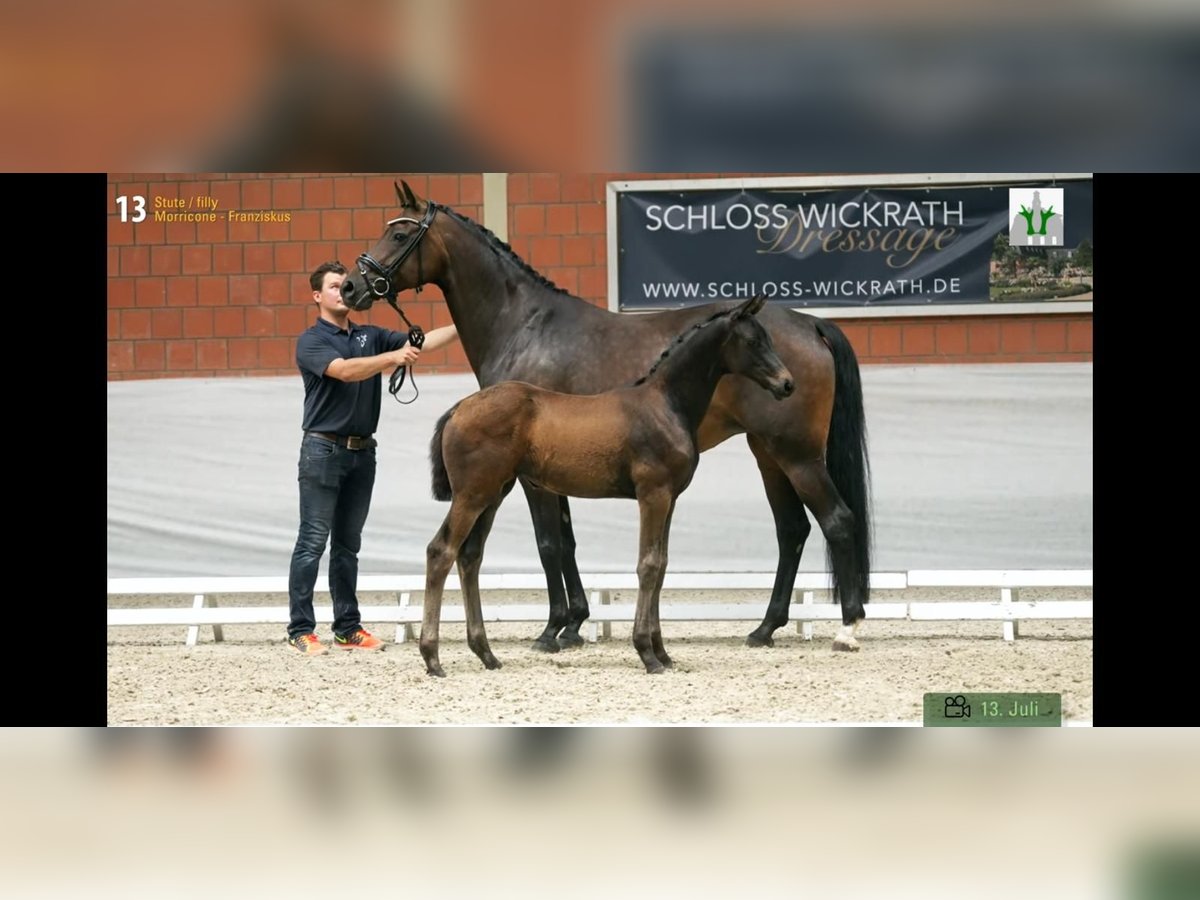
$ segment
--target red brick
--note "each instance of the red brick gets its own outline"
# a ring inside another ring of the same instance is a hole
[[[576,230],[576,208],[574,204],[552,204],[547,207],[546,214],[546,222],[547,232],[551,234],[574,234]]]
[[[601,267],[584,267],[579,270],[579,296],[586,298],[607,301],[607,291],[606,270]]]
[[[249,211],[269,210],[272,206],[272,184],[270,180],[246,180],[242,182],[241,190],[243,207]]]
[[[961,322],[941,323],[936,325],[936,342],[938,355],[958,355],[965,354],[967,350],[967,326]]]
[[[234,275],[229,277],[229,301],[231,306],[242,306],[257,305],[260,301],[260,280],[258,275]]]
[[[182,315],[180,310],[171,309],[153,310],[151,328],[153,337],[157,339],[165,339],[178,338],[182,336]]]
[[[459,177],[459,204],[464,206],[471,204],[477,205],[483,203],[483,178],[481,174],[465,174]]]
[[[368,177],[365,182],[365,205],[385,209],[392,209],[398,205],[393,179],[389,177]]]
[[[291,282],[291,277],[285,274],[273,275],[263,275],[260,280],[261,303],[269,305],[290,303],[293,299],[289,293],[289,286]]]
[[[134,345],[134,369],[142,372],[149,371],[161,371],[165,365],[165,347],[162,341],[136,341]]]
[[[250,370],[258,367],[258,341],[250,338],[232,339],[228,343],[228,366],[231,371],[239,371]]]
[[[196,347],[194,341],[171,341],[166,348],[166,369],[171,370],[194,370],[196,366]]]
[[[1090,354],[1093,350],[1093,336],[1092,319],[1082,321],[1071,321],[1067,323],[1067,350],[1073,352],[1084,352]]]
[[[110,342],[120,337],[120,329],[121,311],[116,309],[107,309],[107,338]]]
[[[219,218],[215,221],[197,223],[197,244],[222,244],[228,239],[228,224],[226,220]]]
[[[591,176],[583,174],[565,174],[560,177],[560,200],[566,202],[572,202],[587,201],[592,199]]]
[[[1033,330],[1031,321],[1002,321],[1000,330],[1001,350],[1008,354],[1020,354],[1030,352],[1033,348]]]
[[[383,209],[355,209],[352,214],[352,237],[358,240],[376,242],[383,234],[385,221]]]
[[[334,258],[340,261],[349,268],[361,252],[365,249],[361,241],[349,240],[336,242],[334,253]]]
[[[264,367],[275,368],[291,368],[295,366],[295,357],[293,344],[290,339],[282,338],[259,339],[258,346],[258,354],[259,364]]]
[[[196,278],[184,276],[185,277],[171,277],[166,279],[166,302],[168,307],[189,307],[194,306],[198,303]]]
[[[545,233],[545,207],[541,205],[530,205],[526,204],[516,206],[512,228],[512,235],[539,235]]]
[[[275,334],[275,313],[272,308],[263,306],[245,308],[245,334],[256,337],[271,336]]]
[[[196,342],[198,368],[223,371],[227,369],[227,348],[225,340],[200,340]]]
[[[214,314],[214,336],[219,337],[235,337],[245,335],[244,310],[240,307],[228,307],[217,309]]]
[[[897,324],[872,324],[869,331],[870,353],[871,357],[898,356],[902,353],[901,326]]]
[[[244,252],[244,264],[246,273],[261,273],[274,271],[274,254],[272,244],[258,244],[245,247]]]
[[[272,189],[272,207],[279,212],[289,211],[294,212],[303,206],[303,191],[302,182],[297,179],[281,179],[273,182]]]
[[[136,280],[130,278],[123,278],[119,279],[109,279],[107,289],[107,307],[111,309],[130,308],[136,306],[135,295]]]
[[[968,332],[968,350],[973,355],[983,355],[994,354],[999,351],[999,325],[995,322],[970,321],[967,326]]]
[[[593,264],[592,240],[591,236],[564,236],[562,240],[562,262],[567,265],[589,265]]]
[[[275,309],[275,323],[276,335],[281,335],[297,336],[313,324],[311,320],[315,318],[315,307],[311,310],[307,307],[292,305]]]
[[[539,173],[530,175],[530,199],[535,202],[550,203],[558,202],[560,198],[560,183],[558,174]]]
[[[111,277],[120,275],[120,247],[110,246],[106,248],[107,264],[107,275]]]
[[[459,179],[457,175],[447,175],[440,174],[428,176],[428,193],[417,193],[421,197],[434,200],[445,205],[456,206],[459,202]]]
[[[191,339],[213,337],[213,311],[209,309],[185,309],[183,313],[183,337]]]
[[[275,264],[275,272],[282,273],[304,271],[304,249],[302,244],[294,243],[274,244]]]
[[[902,332],[902,351],[905,356],[932,355],[935,351],[934,326],[929,324],[904,324]]]
[[[365,185],[362,177],[349,176],[347,177],[339,177],[334,179],[334,206],[341,207],[359,208],[365,206]]]
[[[289,302],[301,302],[306,306],[315,307],[309,274],[300,275],[298,274],[291,277],[288,289],[288,296]],[[318,267],[314,265],[312,269]]]
[[[152,336],[151,331],[152,322],[151,311],[147,310],[123,310],[121,314],[120,334],[123,339],[132,341],[148,339]]]
[[[559,265],[562,261],[560,239],[556,237],[539,237],[531,239],[531,249],[530,262],[532,266],[539,269],[546,267]]]
[[[109,216],[107,222],[107,242],[109,246],[124,245],[129,245],[134,243],[133,227],[128,223],[122,223],[117,216]]]
[[[213,248],[213,269],[216,274],[239,274],[243,272],[243,265],[244,247],[240,244],[228,244],[226,245],[219,245]]]
[[[596,264],[607,265],[607,234],[593,235],[593,243],[595,259]]]
[[[321,222],[320,212],[315,210],[302,210],[294,213],[291,220],[289,233],[291,241],[308,241],[320,239]]]
[[[237,221],[231,221],[228,223],[229,235],[229,241],[236,243],[253,243],[258,241],[259,237],[259,225],[253,222]]]
[[[211,182],[204,194],[218,201],[217,212],[227,212],[233,209],[242,209],[241,182],[236,180],[227,181]]]
[[[860,359],[868,354],[869,346],[869,325],[860,322],[836,321],[857,355]]]
[[[166,242],[174,244],[185,244],[190,245],[196,243],[196,224],[192,222],[181,222],[177,221],[166,223]]]
[[[121,247],[121,275],[126,276],[139,276],[148,275],[150,271],[150,248],[145,246]]]
[[[545,272],[546,277],[559,287],[574,295],[578,296],[578,270],[573,268],[558,267],[549,269]]]
[[[510,174],[507,179],[507,197],[509,205],[525,203],[529,201],[530,194],[529,187],[529,176],[525,174]]]
[[[285,241],[289,239],[290,233],[290,223],[285,221],[271,221],[260,224],[260,241],[269,242]]]
[[[578,232],[582,234],[605,234],[607,229],[606,206],[602,203],[596,203],[586,204],[582,203],[576,205],[577,213],[577,223]]]
[[[152,213],[148,213],[147,218],[141,222],[132,225],[134,242],[139,245],[151,245],[166,243],[167,225],[163,222],[155,221]]]
[[[333,183],[331,178],[312,178],[304,180],[304,206],[308,209],[314,209],[329,208],[333,206]]]
[[[133,354],[133,343],[127,342],[109,342],[108,347],[108,372],[125,372],[132,371],[134,367]]]
[[[1051,321],[1036,320],[1034,324],[1034,348],[1038,353],[1059,352],[1066,350],[1066,324],[1062,321]]]
[[[181,274],[181,248],[177,246],[169,246],[164,245],[151,247],[151,274],[166,276]]]
[[[182,246],[182,262],[181,271],[188,275],[207,274],[212,271],[212,251],[209,245]]]
[[[328,210],[321,213],[321,236],[323,240],[346,240],[351,238],[351,213],[347,210]]]
[[[205,277],[198,277],[199,306],[225,306],[228,302],[228,278],[224,276],[213,276]]]
[[[521,259],[525,261],[529,260],[531,253],[531,238],[522,236],[511,237],[509,245],[513,252]]]
[[[136,289],[136,306],[141,307],[156,307],[165,305],[165,279],[157,277],[144,277],[137,280]]]

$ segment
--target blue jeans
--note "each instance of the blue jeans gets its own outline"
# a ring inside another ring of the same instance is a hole
[[[356,589],[361,535],[368,514],[376,471],[375,449],[351,450],[319,437],[306,434],[302,442],[298,468],[300,525],[289,573],[290,638],[316,631],[312,594],[327,541],[332,537],[329,570],[329,583],[334,612],[333,633],[340,636],[352,635],[361,625]]]

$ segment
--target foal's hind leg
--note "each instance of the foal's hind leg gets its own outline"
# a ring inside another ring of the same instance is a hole
[[[479,575],[485,543],[501,501],[497,500],[480,515],[466,540],[460,548],[457,560],[465,607],[468,645],[489,670],[501,668],[501,664],[491,651],[483,623],[479,585]]]
[[[789,608],[798,568],[804,546],[811,531],[811,525],[804,506],[790,480],[771,456],[762,441],[753,435],[747,435],[747,442],[756,459],[774,518],[777,537],[779,557],[775,581],[763,622],[747,636],[746,644],[752,647],[773,646],[773,632],[787,623]]]
[[[525,491],[533,522],[539,555],[546,576],[549,604],[549,616],[547,625],[542,634],[534,641],[532,648],[537,651],[556,653],[559,649],[557,634],[568,624],[568,610],[562,570],[562,539],[559,518],[559,499],[557,495],[533,486],[522,480],[522,487]]]

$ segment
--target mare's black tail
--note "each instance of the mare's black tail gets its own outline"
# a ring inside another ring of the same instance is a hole
[[[869,489],[870,478],[864,406],[859,367],[855,353],[844,333],[833,323],[825,319],[816,319],[816,328],[831,348],[835,365],[835,395],[826,456],[826,466],[835,487],[853,515],[854,527],[852,546],[855,579],[859,580],[863,602],[869,597],[869,583],[872,534]],[[839,604],[846,585],[840,584],[826,541],[828,562],[832,580],[832,601]]]

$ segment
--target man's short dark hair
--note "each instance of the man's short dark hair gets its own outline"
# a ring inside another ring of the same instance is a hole
[[[320,291],[323,287],[323,281],[326,274],[331,272],[336,274],[343,275],[347,275],[347,270],[339,261],[329,261],[322,264],[314,271],[310,277],[310,284],[313,291]]]

